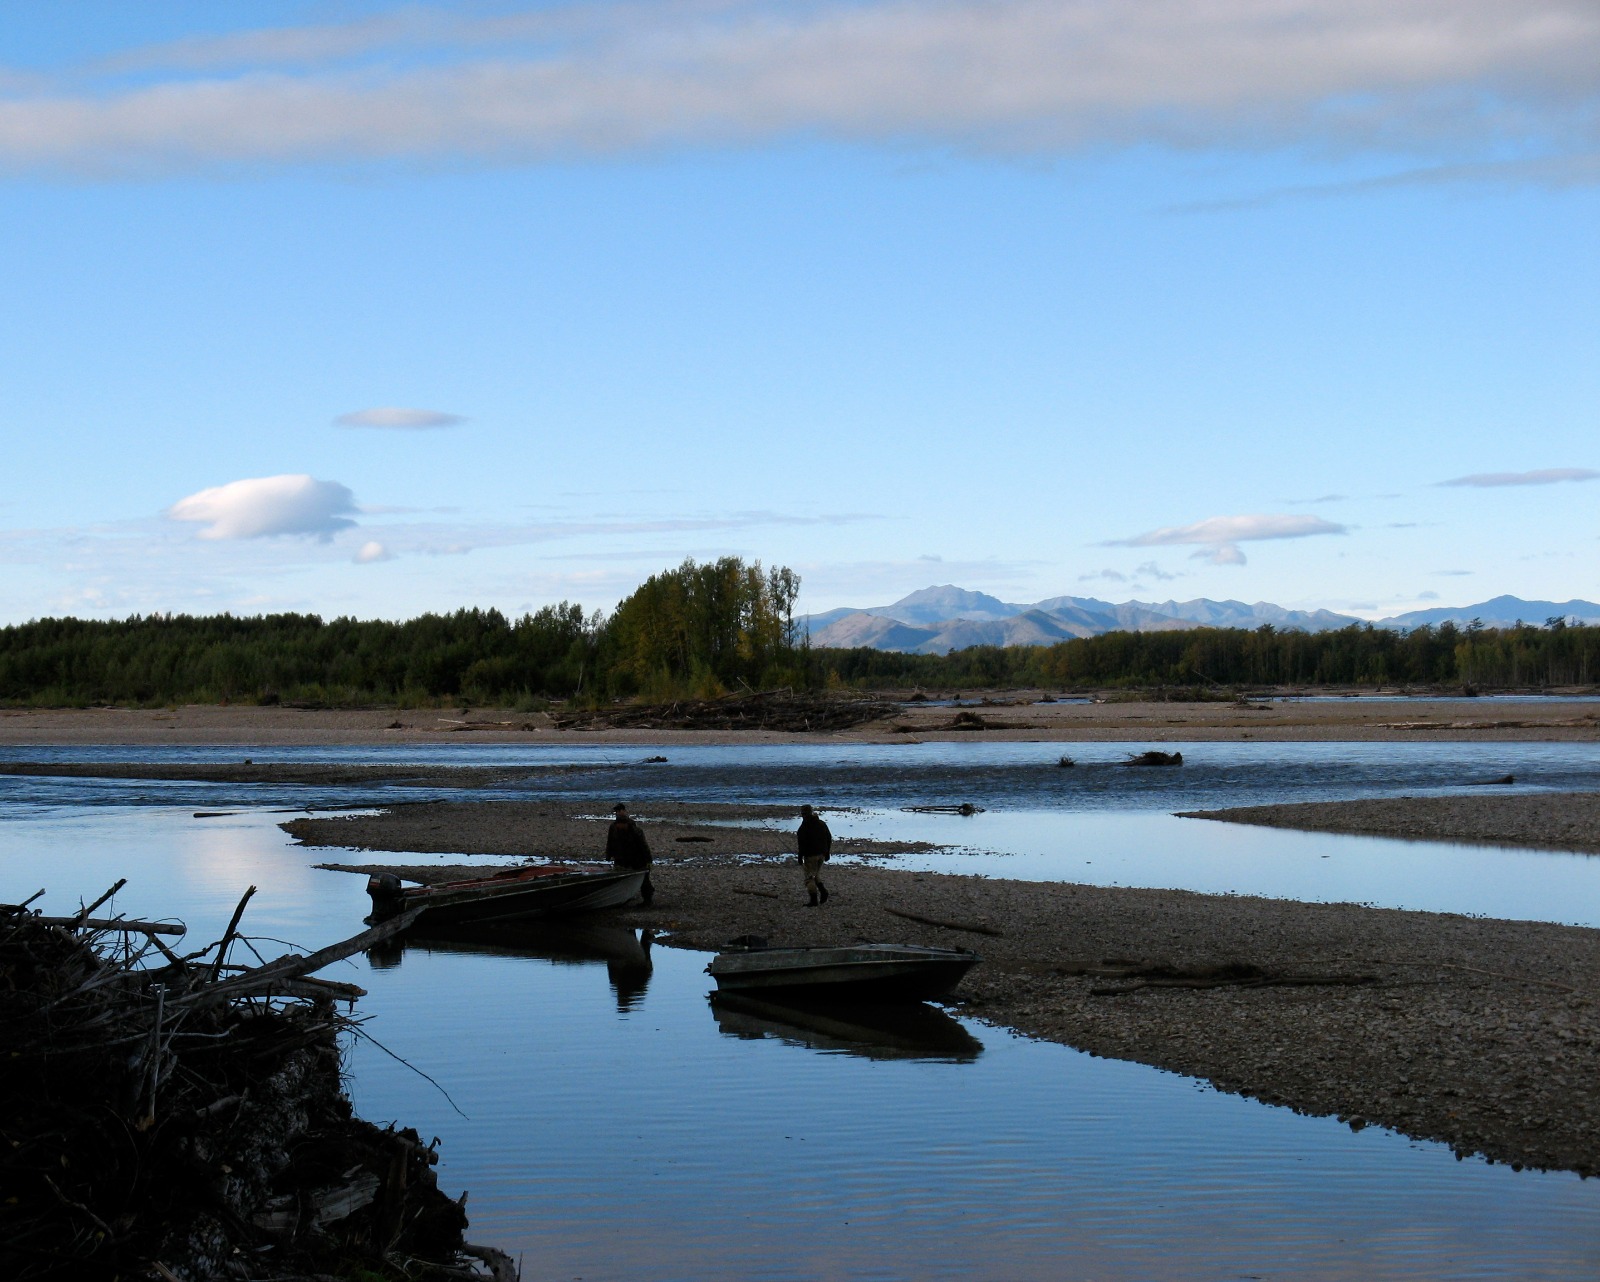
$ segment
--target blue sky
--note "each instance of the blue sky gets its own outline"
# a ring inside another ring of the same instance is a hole
[[[385,618],[476,604],[518,613],[563,598],[606,609],[655,569],[730,552],[800,571],[803,609],[876,604],[946,581],[1023,602],[1066,593],[1107,598],[1232,597],[1382,616],[1429,603],[1600,595],[1600,11],[1576,0],[1345,0],[828,2],[405,6],[366,4],[7,6],[0,32],[0,411],[10,483],[0,490],[0,619],[288,609]]]

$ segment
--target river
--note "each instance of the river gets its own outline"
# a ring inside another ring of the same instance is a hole
[[[471,1235],[521,1256],[530,1279],[1589,1278],[1600,1274],[1600,1183],[1456,1159],[1446,1148],[1220,1094],[1189,1079],[1014,1036],[932,1008],[910,1026],[826,1018],[803,1021],[713,1007],[703,954],[643,943],[633,931],[607,928],[540,932],[512,950],[407,946],[329,972],[365,986],[363,1034],[348,1048],[352,1095],[361,1114],[441,1138],[441,1183],[470,1192]],[[0,900],[49,889],[45,904],[62,911],[128,876],[115,908],[130,915],[181,915],[196,945],[216,936],[246,885],[260,886],[244,923],[264,953],[317,946],[353,932],[366,908],[360,879],[317,871],[275,825],[306,809],[423,796],[625,796],[647,817],[651,798],[851,804],[835,828],[957,842],[958,849],[901,860],[914,866],[1001,875],[1335,899],[1600,925],[1600,861],[1584,856],[1292,833],[1171,818],[1172,810],[1269,801],[1450,792],[1511,772],[1521,788],[1600,788],[1600,756],[1591,745],[1186,744],[1179,769],[1129,769],[1118,764],[1144,744],[809,746],[669,749],[667,763],[643,763],[650,750],[513,748],[248,750],[254,760],[583,766],[487,792],[0,777]],[[55,750],[55,759],[237,760],[244,749]],[[904,814],[901,806],[965,799],[985,808],[973,817]]]

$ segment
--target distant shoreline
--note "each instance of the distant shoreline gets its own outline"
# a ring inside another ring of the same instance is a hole
[[[1486,783],[1481,795],[1376,798],[1253,806],[1181,813],[1183,817],[1292,829],[1419,840],[1600,853],[1600,792],[1518,792]]]
[[[1600,741],[1600,702],[1554,696],[1512,702],[1422,695],[1405,698],[1352,696],[1312,701],[1171,702],[1110,697],[1104,702],[1038,702],[1040,692],[963,692],[963,708],[905,702],[894,715],[847,730],[821,733],[658,729],[556,730],[548,714],[489,709],[339,709],[241,705],[188,705],[172,708],[0,709],[0,747],[117,745],[146,747],[158,745],[296,747],[488,743],[499,744],[629,744],[640,745],[829,742],[994,741],[1034,742],[1341,741]]]

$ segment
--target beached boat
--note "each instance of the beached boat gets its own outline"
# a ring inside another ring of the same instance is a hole
[[[424,910],[415,927],[420,932],[435,928],[521,921],[552,915],[579,913],[620,906],[639,893],[646,869],[585,872],[557,865],[511,869],[481,878],[406,888],[392,873],[369,876],[367,890],[374,906],[370,921],[382,921],[414,907]]]
[[[888,943],[869,943],[850,946],[772,947],[759,940],[732,944],[705,968],[724,992],[796,993],[823,994],[842,1000],[919,1000],[946,995],[980,958],[968,950]]]

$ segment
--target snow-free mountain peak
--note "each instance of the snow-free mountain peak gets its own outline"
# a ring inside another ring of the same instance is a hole
[[[837,609],[800,619],[814,646],[826,648],[867,647],[892,651],[940,654],[977,645],[1043,645],[1115,631],[1165,631],[1199,626],[1254,629],[1264,625],[1315,632],[1363,623],[1359,618],[1323,609],[1297,610],[1262,601],[1194,599],[1183,601],[1110,603],[1093,597],[1055,596],[1030,605],[1009,603],[990,595],[941,584],[916,591],[888,606]],[[1402,630],[1449,621],[1463,627],[1475,617],[1488,627],[1508,627],[1518,620],[1539,625],[1552,616],[1578,622],[1600,623],[1600,605],[1580,599],[1559,603],[1502,596],[1476,605],[1419,610],[1382,620],[1375,625]]]

